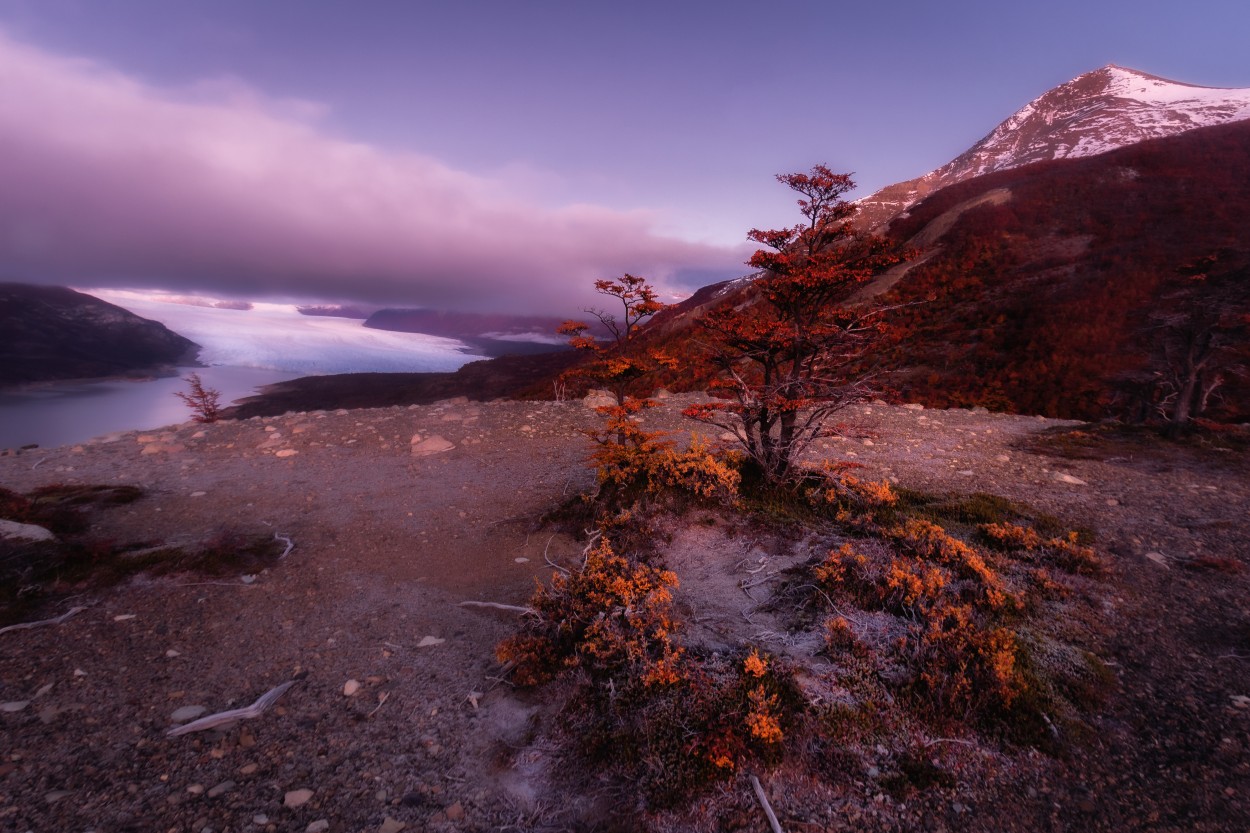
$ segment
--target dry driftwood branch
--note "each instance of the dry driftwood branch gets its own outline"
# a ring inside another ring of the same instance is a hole
[[[529,607],[504,604],[500,603],[484,601],[463,601],[457,604],[462,607],[479,607],[503,610],[525,614],[535,614],[534,609]]]
[[[784,833],[776,816],[773,811],[760,782],[756,776],[752,773],[750,780],[756,796],[760,803],[771,826],[773,833]]]
[[[170,730],[166,735],[173,737],[214,728],[243,719],[253,719],[258,717],[274,704],[296,681],[290,680],[275,687],[264,694],[248,707],[225,711],[209,715]]]
[[[284,559],[292,550],[294,546],[292,539],[289,537],[275,533],[274,538],[285,543],[285,548],[282,554],[279,556],[279,560]]]
[[[927,748],[940,743],[952,743],[964,745],[974,748],[978,745],[974,742],[969,740],[956,738],[935,738],[924,742],[924,746]]]
[[[60,616],[48,619],[16,624],[0,628],[0,634],[6,633],[12,631],[31,629],[47,625],[55,625],[63,623],[80,612],[87,609],[85,606],[76,606]]]

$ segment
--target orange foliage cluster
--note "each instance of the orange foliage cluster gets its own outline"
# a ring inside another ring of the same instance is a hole
[[[851,474],[852,470],[860,468],[859,464],[826,462],[820,470],[811,475],[819,478],[819,485],[808,489],[808,500],[814,504],[834,507],[837,519],[846,522],[858,517],[871,517],[876,511],[897,505],[898,497],[886,481],[868,481]]]
[[[850,529],[881,541],[868,547],[852,542],[842,543],[811,569],[818,587],[863,609],[886,611],[907,621],[907,633],[892,649],[895,660],[904,662],[912,672],[906,688],[935,715],[988,718],[1009,716],[1032,685],[1020,640],[1012,627],[1026,611],[1026,591],[1010,588],[1002,570],[1012,565],[997,563],[1009,553],[1028,561],[1045,561],[1071,573],[1095,574],[1099,564],[1093,549],[1079,544],[1077,534],[1047,539],[1033,529],[1009,523],[981,524],[976,533],[1003,555],[996,556],[958,538],[936,523],[914,517],[897,520],[900,502],[886,484],[870,485],[841,471],[827,478],[837,485],[814,493],[838,507],[839,518],[852,521]],[[824,635],[828,653],[835,658],[849,651],[860,656],[867,651],[848,618],[840,614],[824,621]],[[1043,567],[1028,571],[1034,590],[1052,596],[1063,590]],[[863,494],[880,497],[875,512],[867,507]]]
[[[1001,550],[1037,554],[1047,557],[1063,569],[1077,574],[1094,576],[1102,574],[1105,567],[1093,548],[1079,543],[1079,534],[1071,531],[1065,536],[1045,539],[1034,529],[1008,523],[979,525],[978,530],[989,545]]]
[[[674,574],[616,554],[605,538],[589,551],[580,570],[554,574],[548,586],[540,586],[529,604],[533,611],[520,632],[497,646],[499,660],[514,664],[513,679],[520,686],[534,686],[573,671],[584,684],[573,720],[607,760],[641,783],[650,801],[658,805],[673,803],[752,760],[776,758],[797,702],[788,670],[778,670],[773,660],[754,649],[735,665],[714,658],[692,657],[672,638],[679,626],[673,610],[671,591],[679,582]]]
[[[637,414],[656,405],[654,401],[629,398],[621,405],[601,407],[597,409],[606,419],[604,427],[587,432],[597,445],[591,457],[596,466],[600,488],[625,497],[657,496],[669,490],[674,490],[700,498],[732,502],[736,496],[740,478],[733,459],[720,459],[703,443],[695,439],[686,450],[681,450],[662,432],[645,432],[634,419]]]
[[[635,562],[614,553],[609,542],[604,538],[588,552],[583,566],[575,572],[554,575],[549,586],[540,586],[530,603],[535,615],[527,620],[522,632],[502,642],[496,651],[501,662],[515,663],[514,679],[521,685],[535,685],[553,678],[561,669],[578,668],[593,677],[640,681],[644,686],[672,684],[681,679],[679,665],[682,651],[670,638],[676,625],[672,609],[671,589],[679,584],[675,573]]]

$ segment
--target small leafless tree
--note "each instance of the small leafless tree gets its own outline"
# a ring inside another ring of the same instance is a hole
[[[205,388],[198,373],[193,372],[183,379],[189,384],[189,392],[174,392],[192,412],[192,421],[199,423],[212,423],[220,420],[220,392],[214,388]]]

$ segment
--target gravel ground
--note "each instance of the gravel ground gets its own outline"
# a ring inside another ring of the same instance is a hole
[[[148,492],[139,502],[94,513],[94,534],[117,541],[197,541],[227,527],[286,536],[295,544],[288,557],[251,579],[184,576],[136,579],[109,589],[80,588],[40,613],[52,617],[77,604],[88,609],[64,623],[0,635],[0,831],[348,831],[638,828],[767,829],[749,788],[738,781],[703,798],[687,816],[636,816],[620,791],[588,791],[593,775],[570,770],[556,752],[560,691],[519,693],[498,682],[493,648],[515,621],[509,612],[461,605],[466,599],[522,604],[549,560],[574,558],[580,544],[536,527],[537,516],[592,483],[581,429],[596,419],[581,403],[451,402],[425,406],[296,414],[109,437],[71,448],[29,450],[0,457],[0,485],[18,492],[53,483],[139,484]],[[1250,828],[1250,628],[1246,573],[1192,569],[1220,558],[1245,568],[1250,483],[1244,453],[1140,444],[1078,460],[1027,450],[1042,431],[1069,424],[1023,417],[875,405],[853,414],[857,437],[825,443],[814,455],[864,463],[869,473],[925,490],[989,492],[1020,500],[1094,531],[1110,566],[1097,649],[1119,680],[1092,733],[1059,758],[984,744],[945,744],[933,753],[956,780],[897,801],[884,794],[869,772],[848,772],[832,793],[784,767],[763,778],[785,830],[1245,830]],[[681,604],[730,617],[745,543],[714,547],[694,533],[674,538],[673,567],[692,573]],[[218,730],[168,737],[175,711],[192,705],[214,712],[246,705],[291,678],[298,682],[265,715]],[[689,397],[676,397],[646,418],[660,427],[690,430],[678,413]]]

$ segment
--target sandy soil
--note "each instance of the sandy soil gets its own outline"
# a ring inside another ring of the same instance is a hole
[[[551,561],[575,559],[582,545],[537,526],[537,517],[593,481],[580,428],[596,419],[581,403],[453,402],[434,405],[285,415],[119,436],[73,448],[39,449],[0,457],[0,485],[20,491],[51,483],[135,483],[149,490],[140,502],[95,513],[96,534],[117,540],[199,541],[226,527],[286,535],[296,544],[286,559],[252,579],[147,578],[57,601],[42,613],[52,617],[77,604],[88,609],[61,625],[0,634],[0,702],[28,704],[0,716],[0,830],[205,831],[545,830],[682,826],[695,817],[640,817],[621,788],[588,791],[594,775],[571,770],[557,752],[559,690],[519,693],[500,683],[493,648],[515,621],[508,612],[459,606],[466,599],[522,604]],[[1135,446],[1081,460],[1027,451],[1030,440],[1058,423],[1036,418],[876,406],[854,413],[859,437],[825,444],[818,455],[864,463],[870,472],[916,488],[1004,494],[1094,530],[1112,566],[1094,645],[1120,679],[1093,732],[1060,759],[975,741],[935,746],[934,755],[956,780],[898,800],[883,794],[872,773],[889,763],[863,757],[833,793],[815,791],[785,768],[763,778],[785,830],[1245,830],[1250,824],[1250,621],[1246,574],[1192,569],[1204,555],[1245,564],[1250,486],[1244,454],[1199,449]],[[757,540],[692,525],[675,531],[669,563],[685,580],[680,601],[694,619],[688,638],[710,644],[742,638],[742,609],[755,606],[738,586],[763,556],[777,569],[806,555],[765,553]],[[247,705],[271,687],[299,679],[272,711],[223,730],[167,737],[173,711],[196,704],[211,712]],[[744,780],[702,798],[696,819],[710,827],[767,830]],[[793,649],[792,638],[755,615],[749,637],[778,654]],[[677,397],[647,417],[655,425],[689,431],[678,413],[689,397]],[[413,454],[413,437],[442,437],[455,447],[427,455]]]

